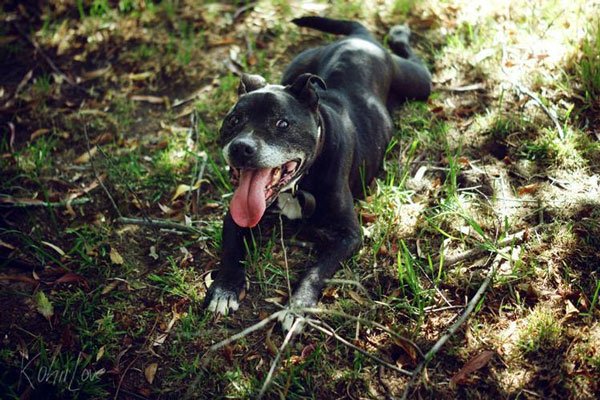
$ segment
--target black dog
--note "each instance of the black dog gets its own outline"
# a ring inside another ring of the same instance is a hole
[[[222,314],[237,310],[240,293],[245,285],[245,271],[242,263],[246,255],[246,241],[268,207],[273,203],[289,218],[299,218],[304,211],[310,212],[306,222],[320,234],[316,261],[297,286],[290,301],[290,307],[311,307],[316,305],[327,279],[331,278],[342,262],[354,254],[361,244],[361,233],[358,219],[353,207],[353,198],[362,195],[363,182],[369,183],[380,169],[386,147],[392,136],[393,124],[390,113],[393,108],[408,100],[427,100],[431,89],[430,73],[413,54],[409,45],[410,30],[403,26],[392,27],[387,41],[394,54],[384,49],[360,23],[319,17],[304,17],[292,21],[297,25],[335,34],[342,34],[346,37],[326,46],[306,50],[295,58],[284,73],[281,85],[271,85],[258,75],[243,75],[238,91],[239,100],[226,117],[220,131],[224,157],[229,165],[233,182],[237,187],[224,220],[221,265],[204,302],[210,310]],[[295,319],[291,312],[283,320],[284,329],[289,329]]]

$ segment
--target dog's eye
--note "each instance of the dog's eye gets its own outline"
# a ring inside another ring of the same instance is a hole
[[[287,129],[289,125],[289,123],[288,121],[284,119],[281,119],[276,122],[276,127],[279,129]]]

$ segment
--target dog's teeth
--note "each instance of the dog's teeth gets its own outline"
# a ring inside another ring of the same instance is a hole
[[[281,177],[281,172],[282,172],[281,168],[276,168],[274,173],[273,174],[270,184],[270,186],[272,186],[276,185],[279,181]]]

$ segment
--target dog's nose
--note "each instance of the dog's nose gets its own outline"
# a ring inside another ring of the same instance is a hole
[[[241,139],[236,139],[229,145],[230,156],[235,162],[241,166],[250,161],[257,151],[257,146],[255,142],[249,139],[245,138],[239,138]]]

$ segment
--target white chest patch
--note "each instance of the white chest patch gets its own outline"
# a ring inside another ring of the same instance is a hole
[[[302,211],[301,207],[297,198],[290,193],[285,192],[279,194],[277,201],[277,205],[280,211],[280,213],[289,219],[302,219]]]

